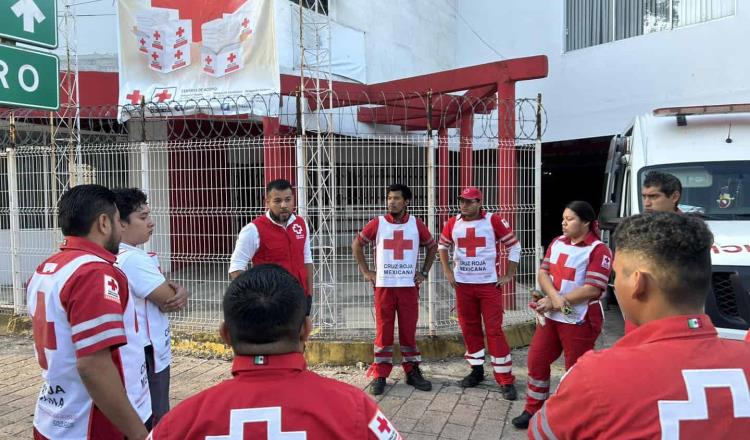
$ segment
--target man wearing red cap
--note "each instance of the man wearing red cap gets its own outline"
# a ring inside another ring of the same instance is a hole
[[[500,288],[514,278],[520,257],[521,246],[507,221],[497,213],[486,213],[481,206],[482,192],[474,187],[467,187],[459,194],[460,214],[447,220],[439,241],[439,254],[444,273],[456,292],[456,304],[459,322],[466,347],[465,358],[473,370],[459,383],[464,387],[474,387],[484,379],[485,350],[482,324],[484,320],[488,348],[495,378],[505,399],[515,400],[517,395],[511,370],[512,366],[510,350],[502,330],[503,310],[502,294]],[[505,274],[498,277],[497,269],[500,265],[500,243],[508,249],[508,268]],[[454,267],[450,268],[449,251],[452,247]]]

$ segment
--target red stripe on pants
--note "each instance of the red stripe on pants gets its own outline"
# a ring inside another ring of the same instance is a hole
[[[376,347],[391,347],[394,342],[394,328],[396,316],[398,318],[399,328],[399,346],[416,348],[416,330],[418,318],[418,307],[419,291],[418,287],[375,287],[376,335],[374,343]],[[392,357],[386,359],[385,353],[378,353],[377,357],[382,362],[373,362],[372,367],[376,377],[388,377],[392,369]],[[411,371],[412,366],[419,363],[413,363],[401,362],[405,372]],[[420,355],[418,349],[414,352],[410,352],[405,355],[414,356]]]
[[[466,348],[467,353],[472,354],[484,349],[484,343],[485,331],[487,338],[487,348],[491,356],[501,358],[509,355],[510,349],[502,329],[503,315],[502,293],[493,283],[479,284],[456,283],[456,304],[459,321]],[[493,368],[493,373],[497,382],[501,384],[512,384],[515,380],[512,373],[495,373]],[[482,326],[484,320],[484,333]]]
[[[532,339],[528,355],[528,374],[530,381],[549,382],[550,378],[550,366],[563,352],[566,371],[574,365],[580,356],[593,348],[596,340],[601,331],[603,320],[603,313],[599,303],[589,306],[585,319],[582,324],[572,324],[546,319],[544,327],[538,324]],[[527,401],[524,409],[533,415],[542,407],[545,399],[538,399],[531,396],[527,392]],[[536,386],[530,383],[528,387],[530,391],[542,394],[549,394],[549,386]]]

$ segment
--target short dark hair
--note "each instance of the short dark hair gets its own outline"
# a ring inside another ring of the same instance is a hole
[[[565,206],[572,211],[584,222],[592,222],[596,219],[596,215],[594,210],[590,203],[583,201],[571,201]]]
[[[109,189],[101,185],[93,184],[86,184],[73,187],[62,195],[58,204],[58,219],[63,235],[70,236],[84,237],[88,235],[93,225],[101,214],[107,214],[114,223],[116,210],[115,194]]]
[[[223,301],[224,319],[235,353],[241,343],[256,344],[264,344],[279,341],[292,341],[298,339],[300,330],[304,323],[306,311],[306,303],[303,289],[295,278],[281,266],[274,264],[265,264],[254,267],[243,273],[230,284],[226,291]]]
[[[400,191],[402,196],[406,200],[412,200],[412,191],[408,186],[404,184],[396,183],[397,184],[392,184],[388,186],[386,191],[386,195],[392,192]]]
[[[266,188],[266,194],[270,193],[272,190],[283,191],[289,189],[293,189],[292,185],[288,180],[284,179],[276,179],[267,183]]]
[[[616,229],[614,236],[617,253],[634,253],[645,257],[657,271],[658,282],[668,301],[675,305],[686,305],[696,307],[703,307],[711,285],[711,263],[710,250],[713,243],[713,235],[703,220],[693,216],[669,212],[656,212],[635,215],[625,219]]]
[[[682,193],[682,185],[679,179],[673,175],[669,173],[658,171],[650,171],[645,175],[642,187],[657,188],[668,197],[670,197],[676,192]]]
[[[129,223],[129,215],[148,203],[147,199],[147,195],[137,188],[116,188],[112,190],[116,196],[116,204],[120,214],[120,218],[127,223]]]

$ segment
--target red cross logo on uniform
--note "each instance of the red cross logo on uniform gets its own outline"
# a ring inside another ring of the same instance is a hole
[[[46,321],[46,312],[45,297],[43,292],[37,292],[37,296],[36,305],[33,318],[33,327],[34,343],[36,350],[39,364],[42,369],[47,370],[48,366],[45,349],[56,350],[56,337],[54,323]]]
[[[562,280],[575,281],[576,272],[575,268],[566,267],[565,265],[569,257],[569,255],[563,253],[559,253],[556,263],[550,265],[550,273],[553,278],[553,284],[555,288],[559,290],[561,288]]]
[[[413,240],[404,240],[404,230],[398,230],[394,231],[394,235],[392,239],[384,239],[383,244],[384,249],[393,251],[393,256],[394,260],[404,260],[404,250],[411,250],[413,245]]]
[[[176,35],[181,38],[185,32],[185,30],[181,27],[180,26],[176,32]]]
[[[141,100],[142,95],[141,95],[139,90],[135,90],[130,94],[126,95],[126,99],[130,100],[131,104],[134,105],[138,104]]]
[[[118,284],[116,283],[114,279],[110,278],[107,283],[107,287],[111,290],[115,292],[117,292],[119,288]]]
[[[158,31],[155,31],[153,35],[153,37],[157,40],[159,40],[161,35],[160,34]]]
[[[184,53],[179,50],[175,53],[175,57],[178,59],[180,59],[183,54]]]
[[[382,417],[378,417],[377,420],[379,424],[378,429],[381,432],[391,432],[391,428],[390,428],[388,420]]]
[[[481,248],[485,247],[486,243],[486,237],[476,237],[476,228],[472,227],[466,229],[466,236],[457,240],[458,247],[464,249],[467,257],[476,257],[476,252],[477,248]]]
[[[160,93],[155,95],[156,98],[158,98],[158,102],[163,102],[172,97],[171,93],[170,95],[168,91],[168,90],[165,89],[160,92]]]
[[[233,63],[236,58],[236,56],[232,51],[227,58],[227,60],[231,63]]]
[[[205,59],[205,60],[207,64],[211,64],[212,60],[213,61],[211,57],[209,56],[208,55]]]

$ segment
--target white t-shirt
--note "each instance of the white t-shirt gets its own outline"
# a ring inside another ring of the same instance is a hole
[[[167,315],[161,311],[156,304],[148,300],[148,296],[167,280],[160,271],[158,259],[154,253],[148,253],[143,250],[122,242],[120,246],[120,251],[117,258],[117,265],[127,276],[130,293],[135,299],[135,307],[139,325],[144,327],[139,333],[143,335],[142,342],[144,347],[152,345],[154,353],[154,372],[160,372],[171,364],[171,348],[170,327]]]

